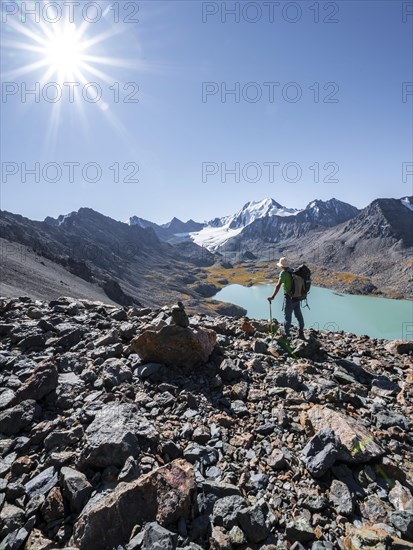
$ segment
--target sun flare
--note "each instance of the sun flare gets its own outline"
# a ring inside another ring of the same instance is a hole
[[[61,78],[71,77],[81,69],[85,51],[85,46],[76,34],[76,29],[74,25],[70,25],[63,29],[62,33],[56,33],[50,37],[44,48],[44,58],[49,68]]]
[[[21,89],[21,95],[13,92],[13,97],[21,97],[24,110],[31,104],[43,102],[50,106],[44,140],[47,148],[53,150],[63,121],[68,120],[67,113],[72,112],[81,121],[83,130],[88,132],[88,119],[85,112],[96,107],[117,134],[123,136],[128,134],[112,106],[122,101],[114,94],[124,92],[122,100],[129,97],[132,77],[137,72],[157,70],[157,67],[139,58],[141,50],[135,27],[115,19],[116,11],[111,10],[111,3],[90,2],[99,18],[92,22],[92,11],[84,11],[83,3],[55,2],[39,0],[32,5],[28,2],[14,3],[2,17],[5,21],[1,43],[2,57],[1,78],[12,90]],[[72,9],[64,11],[62,6],[69,5]],[[129,52],[137,50],[138,54],[131,57]],[[132,86],[135,90],[138,85],[132,82]],[[126,143],[132,141],[128,136]]]

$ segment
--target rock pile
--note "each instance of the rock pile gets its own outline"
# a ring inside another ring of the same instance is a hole
[[[21,299],[0,299],[0,548],[7,550],[65,548],[135,550],[260,549],[413,549],[413,346],[411,342],[389,342],[343,333],[307,332],[307,341],[292,341],[296,357],[292,357],[269,336],[265,324],[253,320],[199,315],[188,318],[182,305],[153,310],[133,306],[118,308],[95,302],[65,298],[44,302]]]

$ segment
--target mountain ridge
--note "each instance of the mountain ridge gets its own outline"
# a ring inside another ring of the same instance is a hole
[[[314,199],[303,210],[288,211],[273,199],[248,202],[235,214],[221,218],[221,227],[207,226],[194,233],[174,233],[198,223],[191,220],[182,223],[177,217],[161,227],[145,219],[142,223],[127,223],[116,220],[85,207],[55,219],[48,217],[43,221],[32,221],[19,215],[0,210],[0,235],[5,248],[23,246],[32,251],[31,272],[26,274],[24,262],[10,261],[2,264],[3,280],[7,282],[7,292],[11,292],[15,278],[21,289],[25,279],[29,290],[31,284],[30,273],[35,277],[35,289],[42,287],[41,258],[49,260],[44,293],[33,295],[44,298],[52,287],[56,293],[60,283],[70,287],[70,279],[61,276],[61,267],[74,276],[73,287],[85,296],[84,280],[92,291],[100,293],[104,287],[107,296],[117,303],[128,303],[132,300],[153,306],[170,297],[202,303],[205,297],[213,296],[223,284],[228,284],[228,277],[224,274],[217,279],[210,278],[208,268],[216,264],[235,265],[245,260],[252,262],[268,261],[269,275],[274,258],[287,255],[293,263],[308,262],[322,272],[345,272],[366,278],[366,283],[353,290],[359,293],[374,292],[391,297],[412,297],[413,293],[411,272],[413,249],[410,229],[413,222],[413,196],[399,199],[376,199],[362,210],[334,198],[327,201]],[[322,283],[334,289],[335,282],[326,275]]]
[[[95,286],[97,290],[103,288],[108,297],[118,303],[130,302],[156,304],[167,295],[180,299],[184,288],[189,299],[202,297],[196,291],[187,287],[198,280],[191,271],[197,272],[199,266],[213,264],[213,256],[193,243],[185,243],[175,246],[160,240],[152,228],[143,228],[126,224],[87,208],[83,208],[67,218],[59,225],[48,220],[44,222],[32,221],[27,218],[4,211],[0,211],[0,237],[7,243],[27,247],[35,255],[49,260],[58,266],[62,266],[73,275]],[[26,266],[25,261],[17,262],[6,256],[1,266],[3,281],[8,281],[16,270],[24,274]],[[27,284],[30,288],[30,273],[27,273]],[[74,286],[78,287],[81,282],[74,279]],[[32,273],[36,272],[32,261]]]
[[[160,239],[170,242],[177,242],[187,239],[193,240],[197,244],[205,247],[211,251],[216,250],[238,235],[242,235],[245,228],[263,219],[284,219],[289,223],[295,221],[303,223],[307,222],[313,225],[336,225],[356,215],[359,211],[356,207],[333,198],[326,201],[316,199],[308,204],[304,209],[296,209],[283,206],[272,198],[267,198],[260,200],[246,202],[242,208],[233,214],[221,217],[214,218],[203,224],[190,220],[185,223],[176,218],[165,224],[159,225],[135,216],[129,217],[129,223],[144,226],[151,226]],[[268,222],[258,222],[258,231],[262,225],[268,226]],[[305,232],[310,228],[306,227]]]

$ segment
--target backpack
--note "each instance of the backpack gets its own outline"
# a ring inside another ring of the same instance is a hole
[[[294,270],[290,270],[289,272],[292,278],[292,288],[290,292],[290,296],[295,300],[299,301],[306,300],[311,287],[311,271],[304,263]]]

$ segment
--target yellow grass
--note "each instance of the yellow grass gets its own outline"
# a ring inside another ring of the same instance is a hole
[[[346,272],[330,272],[326,270],[320,271],[314,271],[312,278],[313,284],[317,286],[318,284],[327,285],[327,286],[332,285],[339,283],[348,285],[356,281],[367,283],[370,280],[366,277],[356,275]]]
[[[232,268],[226,269],[219,265],[214,265],[205,269],[207,276],[207,282],[212,283],[219,287],[224,286],[217,281],[224,279],[228,280],[228,284],[239,284],[245,286],[252,286],[252,285],[264,282],[271,282],[271,277],[274,281],[278,273],[276,267],[273,271],[272,278],[269,274],[268,264],[264,263],[260,263],[254,265],[243,263],[242,264],[238,264]]]

